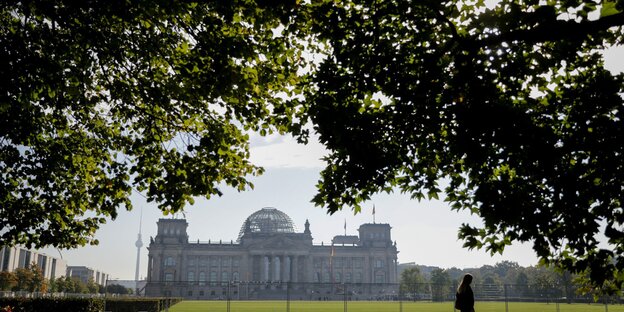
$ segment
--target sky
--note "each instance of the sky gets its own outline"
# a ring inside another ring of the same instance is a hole
[[[503,255],[492,256],[484,250],[469,250],[462,248],[463,242],[456,237],[461,223],[480,225],[480,219],[464,211],[452,211],[447,203],[440,200],[422,201],[410,200],[409,195],[395,194],[382,194],[375,196],[365,204],[362,212],[356,215],[352,211],[344,210],[329,216],[323,208],[314,206],[310,201],[314,195],[320,171],[324,166],[321,157],[327,153],[321,144],[313,140],[307,145],[299,145],[292,137],[275,135],[267,137],[251,136],[251,161],[257,165],[263,166],[266,170],[262,176],[249,179],[256,185],[253,190],[239,192],[223,187],[223,196],[209,199],[197,198],[195,204],[185,208],[185,217],[178,214],[178,218],[187,217],[189,241],[235,241],[246,218],[254,212],[264,207],[275,207],[290,216],[298,232],[303,231],[305,221],[309,220],[314,244],[329,243],[334,235],[343,235],[346,221],[348,235],[356,235],[360,224],[373,222],[372,206],[375,206],[375,221],[392,225],[392,239],[396,241],[399,252],[398,259],[400,263],[414,262],[418,264],[442,267],[473,268],[487,264],[492,265],[503,260],[514,261],[523,266],[537,265],[537,259],[529,244],[517,244],[507,247]],[[134,211],[120,211],[117,219],[102,226],[96,235],[100,242],[98,246],[87,246],[71,250],[44,249],[44,252],[52,256],[62,258],[70,265],[87,266],[110,274],[112,279],[134,280],[137,251],[135,245],[140,226],[144,245],[140,250],[140,278],[146,277],[149,238],[156,235],[156,223],[159,218],[165,218],[154,203],[147,203],[139,193],[132,196]],[[624,46],[604,51],[606,67],[614,72],[624,72]]]

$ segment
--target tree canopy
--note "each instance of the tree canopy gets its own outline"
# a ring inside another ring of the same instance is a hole
[[[242,190],[251,186],[245,177],[263,171],[249,162],[247,131],[291,133],[306,141],[302,125],[311,122],[330,153],[313,202],[333,212],[344,208],[358,210],[374,193],[398,190],[418,199],[443,197],[456,210],[465,209],[481,217],[483,226],[465,225],[459,230],[466,247],[499,252],[514,241],[529,242],[543,262],[556,264],[575,273],[585,272],[599,287],[606,281],[624,282],[624,180],[623,75],[606,71],[600,50],[623,43],[624,1],[567,0],[563,1],[503,0],[488,8],[483,1],[352,0],[348,1],[245,1],[170,2],[152,1],[38,2],[4,1],[0,6],[0,128],[0,213],[2,242],[67,247],[94,242],[93,233],[107,216],[114,219],[120,207],[132,208],[129,198],[133,188],[144,193],[165,212],[179,211],[196,196],[218,195],[220,183]],[[599,237],[604,236],[609,247],[601,247]]]
[[[280,35],[277,26],[288,21],[294,1],[255,2],[251,1],[172,2],[168,1],[3,1],[0,5],[0,201],[1,242],[12,245],[72,247],[97,242],[92,236],[99,225],[116,216],[119,208],[132,209],[129,197],[135,188],[166,213],[180,210],[196,196],[220,195],[218,185],[223,184],[242,190],[251,186],[245,176],[262,173],[262,169],[248,162],[248,131],[268,132],[298,132],[297,114],[283,99],[297,79],[300,55],[288,36]]]
[[[421,273],[418,267],[412,267],[408,268],[401,272],[400,277],[400,292],[405,295],[412,296],[413,301],[417,299],[417,293],[424,291],[426,287],[425,283],[426,281],[424,277]]]
[[[346,207],[356,210],[375,193],[399,190],[417,199],[443,197],[455,210],[465,209],[481,217],[483,226],[464,224],[458,234],[468,248],[484,248],[494,254],[513,242],[531,242],[541,261],[558,264],[575,272],[587,272],[599,286],[606,280],[624,281],[624,129],[623,110],[624,75],[606,71],[600,50],[623,43],[624,1],[500,1],[490,9],[481,1],[394,1],[356,0],[352,1],[328,1],[318,5],[311,23],[320,41],[329,46],[329,52],[312,75],[313,86],[306,95],[309,106],[309,115],[322,142],[330,151],[314,201],[333,212]]]
[[[448,271],[441,269],[437,268],[432,271],[430,279],[431,284],[432,300],[435,301],[447,301],[452,293],[451,293],[449,288],[453,286]]]

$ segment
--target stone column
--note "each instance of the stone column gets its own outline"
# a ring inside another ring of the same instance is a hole
[[[290,280],[293,282],[298,282],[298,257],[300,256],[294,255],[296,256],[292,256],[291,271],[291,276]]]
[[[175,269],[176,267],[174,274],[174,281],[175,281],[179,282],[182,281],[182,269],[183,255],[179,250],[176,258]]]
[[[397,282],[396,277],[396,260],[393,259],[392,262],[392,267],[390,268],[392,279],[392,283],[396,283]]]
[[[303,258],[304,262],[304,275],[305,273],[304,280],[306,282],[313,282],[314,267],[313,266],[313,259],[310,255],[309,257],[305,257]]]
[[[239,281],[244,281],[248,279],[247,276],[247,272],[249,259],[249,255],[248,254],[244,254],[240,256],[239,261],[239,265],[238,269],[239,275]]]
[[[151,275],[152,277],[152,267],[153,265],[152,260],[153,262],[153,257],[150,255],[148,255],[148,263],[147,280],[148,282],[152,280]]]
[[[372,283],[374,280],[373,270],[374,270],[373,264],[371,260],[373,256],[366,256],[365,258],[364,256],[363,271],[364,272],[363,281],[365,283]]]
[[[291,278],[291,263],[290,256],[286,255],[282,256],[282,257],[284,261],[283,262],[282,269],[282,281],[287,282],[289,282]]]
[[[242,281],[248,281],[252,279],[253,278],[250,274],[251,270],[251,265],[253,265],[253,258],[254,256],[248,253],[245,253],[241,258],[241,262],[240,267],[241,269],[239,274],[241,282]]]
[[[264,281],[268,281],[270,278],[270,274],[269,276],[270,270],[270,260],[269,256],[262,256],[263,268],[264,273],[262,277],[262,278]]]
[[[252,280],[256,281],[262,279],[262,269],[263,271],[262,262],[262,257],[261,257],[257,255],[249,255],[248,258],[248,262],[246,275],[245,277],[247,281],[252,281]],[[257,276],[254,276],[254,269],[257,265],[258,271]]]
[[[280,257],[278,256],[274,256],[273,259],[274,262],[273,267],[274,268],[273,281],[280,281],[280,274],[281,276],[280,268],[281,264]]]
[[[152,275],[152,279],[156,281],[161,281],[162,279],[161,275],[163,262],[162,255],[157,255],[154,260],[154,263]]]
[[[298,260],[301,264],[301,269],[299,282],[310,282],[311,278],[308,271],[309,270],[308,265],[309,259],[306,259],[310,257],[308,254],[308,257],[303,256],[299,257],[299,260]]]

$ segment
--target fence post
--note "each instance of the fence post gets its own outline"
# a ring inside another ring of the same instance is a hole
[[[504,284],[504,289],[505,305],[505,311],[508,312],[509,312],[508,305],[508,299],[507,284]]]
[[[399,302],[399,312],[402,312],[403,310],[403,300],[404,300],[402,291],[400,285],[399,286],[398,298]]]
[[[287,297],[286,299],[287,303],[286,308],[286,312],[290,312],[290,286],[291,282],[289,280],[286,284],[287,290]]]
[[[344,312],[346,312],[348,311],[347,304],[347,291],[348,293],[347,284],[345,283],[343,283],[343,308]]]
[[[227,312],[231,312],[230,311],[231,306],[230,308],[231,302],[230,303],[231,298],[230,296],[231,286],[230,288],[231,284],[229,281],[227,284],[226,302],[226,308]]]

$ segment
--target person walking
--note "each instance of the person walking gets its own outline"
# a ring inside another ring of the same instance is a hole
[[[456,309],[462,312],[475,312],[474,307],[474,295],[472,289],[470,285],[473,279],[473,276],[467,272],[463,277],[461,282],[457,290],[456,294],[455,309]]]

